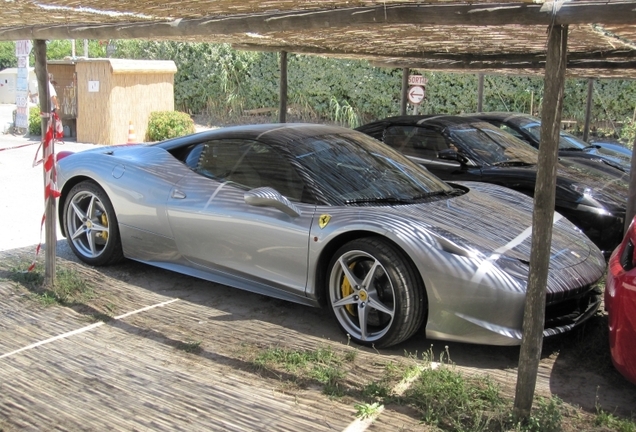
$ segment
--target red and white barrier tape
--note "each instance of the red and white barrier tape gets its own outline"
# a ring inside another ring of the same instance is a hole
[[[33,167],[37,167],[40,163],[44,163],[45,177],[45,185],[44,196],[45,210],[41,220],[40,233],[40,242],[36,248],[34,260],[27,270],[30,272],[35,268],[38,255],[41,249],[42,243],[42,237],[46,216],[46,209],[48,205],[49,199],[55,199],[59,197],[60,193],[57,187],[56,180],[54,141],[63,138],[63,126],[56,112],[52,112],[50,116],[45,114],[41,114],[42,118],[48,118],[48,124],[45,135],[36,152],[33,163]],[[44,157],[38,161],[37,159],[41,147]],[[53,130],[53,119],[56,125],[55,132]],[[55,247],[55,245],[50,245],[50,247]]]

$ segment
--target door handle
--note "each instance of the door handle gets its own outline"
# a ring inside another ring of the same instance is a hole
[[[173,189],[172,194],[172,198],[177,199],[184,199],[186,198],[186,194],[181,191],[177,189]]]

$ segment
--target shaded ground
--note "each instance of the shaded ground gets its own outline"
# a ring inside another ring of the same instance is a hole
[[[0,252],[0,294],[3,300],[0,310],[0,356],[37,342],[91,325],[96,317],[115,316],[177,299],[171,303],[121,319],[109,321],[99,327],[0,359],[0,416],[6,429],[44,430],[54,427],[70,430],[133,429],[173,430],[186,429],[231,430],[344,430],[354,419],[354,400],[348,397],[332,399],[323,394],[318,382],[299,387],[290,384],[289,377],[258,368],[253,362],[252,351],[272,347],[313,350],[330,347],[338,352],[357,351],[356,359],[348,370],[347,385],[360,386],[379,378],[383,365],[434,349],[436,358],[447,351],[459,370],[468,374],[489,374],[506,395],[514,395],[519,348],[448,343],[429,340],[421,335],[390,349],[376,350],[350,345],[326,311],[310,308],[179,275],[134,262],[98,269],[78,263],[61,240],[58,245],[58,267],[68,268],[89,282],[93,296],[69,307],[41,306],[26,289],[16,286],[14,269],[33,255],[31,247]],[[593,416],[597,406],[618,415],[629,416],[636,408],[636,389],[613,370],[605,353],[602,331],[581,329],[563,338],[545,341],[536,393],[548,397],[553,395]],[[397,406],[387,408],[369,430],[424,430],[416,411]],[[192,352],[183,351],[184,344],[197,344]]]

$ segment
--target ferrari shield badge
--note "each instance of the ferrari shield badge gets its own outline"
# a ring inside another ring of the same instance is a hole
[[[322,230],[328,224],[331,218],[331,216],[327,214],[324,214],[320,216],[319,221],[319,226]]]

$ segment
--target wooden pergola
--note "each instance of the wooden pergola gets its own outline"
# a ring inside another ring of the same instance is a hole
[[[636,0],[556,0],[478,1],[432,0],[421,2],[402,0],[367,1],[363,0],[267,0],[148,0],[144,1],[74,0],[15,0],[3,2],[3,19],[0,25],[0,40],[34,40],[40,94],[46,94],[46,50],[44,39],[146,39],[230,43],[237,49],[281,51],[281,117],[283,122],[286,90],[285,69],[286,52],[366,60],[377,66],[438,71],[527,75],[543,75],[545,80],[538,176],[535,194],[530,270],[515,405],[518,416],[527,417],[531,408],[541,350],[545,303],[544,289],[547,280],[554,209],[557,150],[565,77],[636,79]],[[55,202],[47,203],[47,246],[47,280],[53,281],[55,254]],[[636,187],[631,187],[626,225],[634,214]],[[631,185],[636,183],[636,158],[632,158]]]

